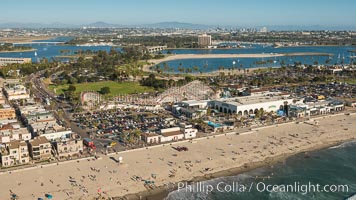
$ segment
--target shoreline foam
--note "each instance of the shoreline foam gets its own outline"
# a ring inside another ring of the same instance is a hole
[[[194,177],[190,180],[182,180],[181,182],[193,183],[211,180],[224,177],[234,176],[254,170],[260,168],[271,166],[292,157],[303,153],[317,151],[325,149],[339,146],[345,143],[356,141],[355,139],[352,139],[344,141],[337,141],[330,143],[324,144],[310,149],[288,154],[284,154],[274,157],[269,157],[264,160],[253,163],[247,164],[247,165],[224,170],[202,176]],[[140,199],[151,200],[161,200],[167,198],[170,193],[177,190],[177,185],[175,182],[174,190],[170,190],[170,191],[163,187],[160,187],[152,191],[145,191],[134,194],[125,195],[123,198],[132,200],[135,199]]]

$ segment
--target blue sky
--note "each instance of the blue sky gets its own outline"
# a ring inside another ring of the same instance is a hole
[[[356,13],[354,9],[356,6],[356,1],[352,0],[239,0],[0,0],[0,23],[14,22],[35,23],[49,23],[58,22],[72,24],[82,24],[103,21],[108,23],[123,24],[140,24],[170,21],[174,21],[214,25],[356,25]]]

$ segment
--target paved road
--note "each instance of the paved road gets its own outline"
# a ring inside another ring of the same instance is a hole
[[[70,128],[74,132],[81,136],[81,138],[85,138],[89,136],[87,133],[87,130],[83,129],[82,128],[77,126],[77,124],[71,121],[72,117],[71,118],[71,113],[68,111],[72,109],[72,106],[68,103],[64,101],[58,99],[56,95],[52,92],[46,89],[46,87],[41,80],[41,76],[44,71],[40,71],[38,72],[30,75],[27,80],[32,84],[32,90],[34,91],[34,95],[39,98],[44,102],[46,102],[46,98],[50,100],[52,105],[50,106],[46,106],[47,109],[53,109],[53,112],[56,119],[60,122],[62,122],[65,127]],[[97,147],[97,152],[100,153],[104,148],[104,143],[94,138],[93,140]]]

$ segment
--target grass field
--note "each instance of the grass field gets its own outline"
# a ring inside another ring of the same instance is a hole
[[[356,84],[356,79],[348,79],[350,80],[345,80],[346,83],[352,84]]]
[[[101,88],[105,87],[109,87],[111,92],[108,96],[115,96],[125,94],[139,93],[150,92],[154,92],[155,88],[138,85],[140,84],[136,82],[124,82],[120,83],[111,81],[103,81],[101,82],[86,83],[74,84],[76,88],[75,94],[76,93],[80,94],[78,93],[85,91],[100,91]],[[55,91],[56,94],[61,94],[66,90],[67,90],[69,86],[70,85],[67,84],[63,85],[50,85],[49,88],[50,90]]]

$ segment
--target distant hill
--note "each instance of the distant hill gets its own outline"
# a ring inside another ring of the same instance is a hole
[[[142,25],[143,27],[154,28],[171,28],[188,29],[207,29],[211,28],[211,26],[199,24],[186,23],[178,22],[159,22],[161,23],[148,24]]]
[[[99,21],[100,22],[97,22],[85,25],[80,25],[83,26],[89,27],[102,28],[118,28],[123,27],[122,25],[114,24],[107,23]]]

